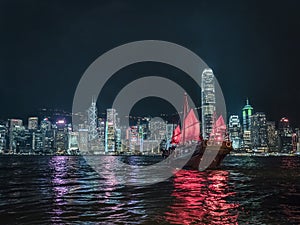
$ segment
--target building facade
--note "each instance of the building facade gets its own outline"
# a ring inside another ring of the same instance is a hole
[[[228,131],[230,140],[232,141],[232,145],[235,150],[239,150],[241,147],[241,126],[240,122],[239,117],[238,115],[231,115],[229,118]]]
[[[267,122],[265,113],[260,112],[256,112],[255,114],[251,116],[251,140],[252,148],[257,151],[266,152],[269,150],[268,145],[267,126]]]
[[[28,130],[37,130],[38,128],[38,117],[29,117],[28,120]]]
[[[115,109],[107,109],[106,125],[105,134],[105,153],[108,154],[114,154],[116,150],[116,137],[117,119],[117,113]]]
[[[247,98],[246,103],[247,104],[243,107],[242,112],[242,119],[243,125],[242,129],[243,135],[242,148],[248,151],[251,151],[252,147],[251,134],[251,117],[253,113],[253,107],[249,104],[249,100]]]
[[[202,88],[201,93],[202,116],[202,135],[204,139],[208,139],[209,138],[212,131],[215,120],[216,107],[215,86],[214,75],[212,69],[208,68],[203,70],[202,74],[201,87]]]
[[[290,126],[289,119],[285,117],[283,117],[279,122],[278,131],[279,133],[280,147],[279,151],[285,153],[289,153],[293,151],[292,138],[292,136],[293,132],[291,127]]]
[[[276,129],[275,122],[273,121],[267,121],[267,142],[269,150],[269,151],[274,152],[278,151],[278,133]]]
[[[5,153],[7,149],[7,137],[8,131],[6,126],[4,125],[0,125],[0,153]]]

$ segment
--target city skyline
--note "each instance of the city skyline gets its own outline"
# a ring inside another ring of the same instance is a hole
[[[93,1],[88,4],[75,3],[70,6],[67,2],[46,3],[42,4],[2,1],[1,25],[3,29],[0,43],[1,47],[1,86],[0,99],[5,107],[1,107],[0,118],[7,118],[11,115],[22,118],[26,115],[32,114],[36,108],[58,108],[70,111],[74,92],[80,78],[87,67],[99,56],[108,50],[121,44],[136,40],[153,39],[170,41],[187,47],[200,56],[213,70],[222,88],[228,109],[228,114],[234,114],[239,111],[240,104],[247,96],[257,110],[269,112],[270,119],[275,121],[284,116],[289,117],[292,123],[300,124],[298,114],[300,103],[298,96],[298,62],[300,46],[298,41],[300,37],[298,6],[296,2],[288,1],[283,4],[249,1],[230,4],[211,1],[193,1],[185,5],[177,1],[149,3],[150,8],[138,2],[123,3],[116,1],[101,3]],[[124,85],[144,74],[150,75],[163,74],[167,77],[174,73],[181,85],[190,87],[191,95],[196,101],[201,98],[199,92],[190,81],[186,81],[184,73],[168,66],[152,63],[133,65],[118,72],[107,85],[98,103],[101,112],[109,108],[114,97]],[[109,16],[118,14],[120,17]],[[144,105],[150,102],[146,99]]]
[[[157,147],[163,139],[168,146],[173,143],[175,128],[181,126],[184,135],[183,125],[178,121],[157,120],[156,117],[138,117],[133,119],[133,123],[125,126],[120,124],[120,118],[117,111],[111,108],[106,110],[105,116],[98,116],[98,111],[95,98],[92,98],[90,107],[87,109],[85,114],[77,114],[81,119],[79,124],[73,124],[66,119],[70,114],[58,114],[56,110],[48,112],[41,117],[33,116],[27,118],[28,123],[20,119],[11,118],[0,124],[0,153],[45,154],[79,154],[79,148],[82,155],[89,154],[159,154]],[[244,106],[241,111],[242,116],[236,115],[229,115],[228,120],[224,122],[222,115],[217,116],[215,107],[211,108],[215,103],[214,92],[214,75],[210,69],[204,71],[202,75],[206,86],[202,92],[202,103],[204,111],[202,118],[202,122],[197,126],[207,133],[200,134],[203,138],[217,141],[226,138],[227,134],[232,143],[235,152],[258,153],[268,153],[272,152],[291,153],[299,152],[300,146],[300,129],[297,127],[292,127],[288,118],[282,117],[277,124],[275,121],[270,121],[266,113],[255,111],[247,98]],[[189,108],[187,96],[185,94],[184,115],[193,110]]]

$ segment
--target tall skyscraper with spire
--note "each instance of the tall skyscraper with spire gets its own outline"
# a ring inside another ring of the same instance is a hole
[[[244,149],[252,150],[251,149],[252,144],[251,137],[251,119],[253,112],[253,108],[249,103],[249,101],[247,97],[246,104],[242,110],[243,128],[243,145]]]
[[[253,113],[253,108],[249,103],[248,97],[246,100],[246,104],[243,108],[242,111],[243,125],[243,129],[244,131],[248,130],[247,131],[251,129],[251,117]]]
[[[201,95],[202,115],[202,135],[204,139],[208,139],[212,131],[213,126],[215,121],[216,105],[215,90],[215,86],[214,75],[212,69],[208,68],[207,68],[203,70],[202,74],[201,89],[202,87]]]
[[[91,105],[88,110],[88,140],[91,141],[97,139],[98,134],[97,131],[97,114],[96,101],[94,97],[93,96]]]

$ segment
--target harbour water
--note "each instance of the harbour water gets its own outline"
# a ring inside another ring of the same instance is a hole
[[[223,162],[221,169],[216,170],[198,171],[181,170],[166,181],[146,186],[128,186],[115,183],[113,177],[102,177],[91,168],[81,156],[0,156],[0,224],[143,224],[300,224],[300,157],[263,157],[227,156]],[[159,161],[161,157],[137,156],[132,156],[126,161],[138,164],[152,164]],[[112,166],[122,157],[112,156],[103,156],[105,161]],[[138,174],[132,174],[132,179],[137,178]]]

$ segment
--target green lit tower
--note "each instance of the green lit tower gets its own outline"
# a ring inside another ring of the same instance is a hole
[[[244,106],[242,110],[243,126],[243,131],[250,131],[251,125],[251,117],[253,113],[253,108],[250,104],[249,106],[249,101],[247,98],[246,103],[246,105]]]
[[[253,109],[251,105],[249,105],[249,101],[247,98],[246,103],[246,105],[244,106],[242,110],[243,128],[243,140],[242,144],[243,148],[247,151],[251,151],[252,149],[251,132],[251,120],[253,112]]]

